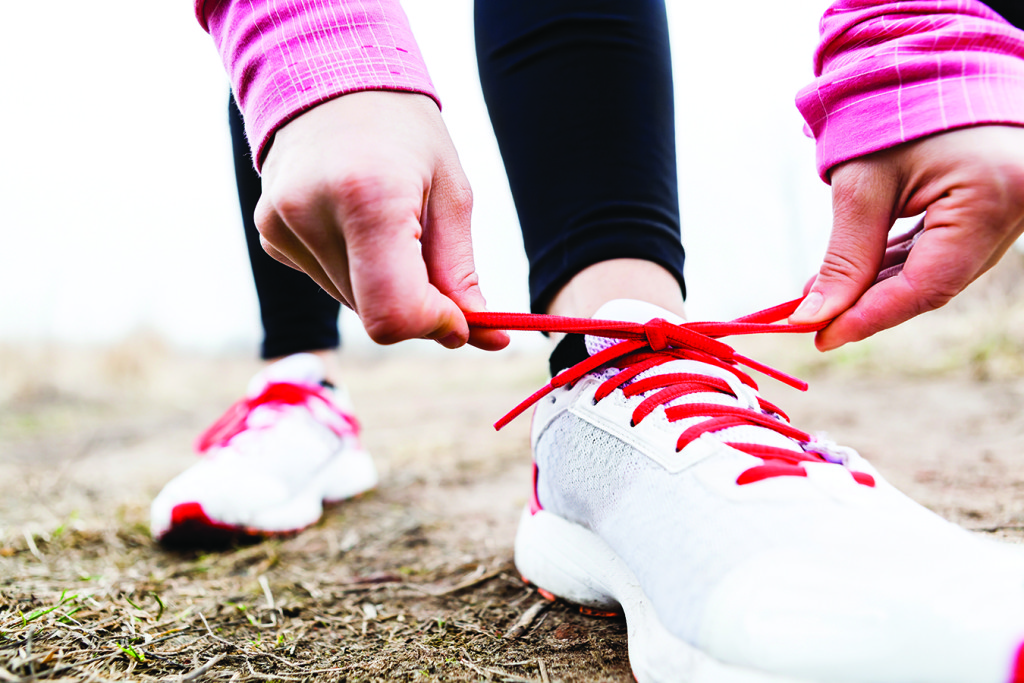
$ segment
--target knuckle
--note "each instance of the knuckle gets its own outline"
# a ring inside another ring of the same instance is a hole
[[[959,289],[947,286],[941,286],[926,288],[920,292],[919,301],[919,313],[935,310],[944,306],[950,301],[959,293]]]
[[[409,182],[383,172],[365,172],[346,174],[333,179],[323,191],[333,211],[340,212],[345,224],[357,230],[363,227],[372,228],[375,232],[379,229],[399,225],[408,217],[417,217],[413,222],[418,224],[418,209],[422,204],[422,194]]]
[[[869,160],[855,160],[842,165],[833,172],[832,195],[834,204],[842,204],[846,205],[859,203],[862,199],[873,195],[892,182],[895,171],[889,163],[876,159]]]
[[[364,312],[362,319],[363,326],[369,337],[378,344],[387,345],[421,336],[415,320],[407,311],[400,308],[377,305],[372,312]]]
[[[465,265],[465,270],[460,269],[464,274],[453,279],[448,288],[449,292],[457,296],[466,294],[479,286],[479,275],[473,268],[472,262]]]
[[[824,259],[820,271],[820,276],[826,279],[839,280],[856,281],[860,280],[864,269],[862,265],[856,260],[842,253],[832,252],[828,252]]]
[[[917,315],[943,307],[957,295],[964,288],[956,283],[948,281],[928,282],[922,282],[915,280],[911,275],[907,275],[907,286],[914,292],[916,305],[913,315]]]
[[[453,210],[461,214],[467,214],[471,213],[474,201],[473,191],[466,178],[459,178],[451,181],[448,189]]]
[[[260,204],[254,216],[255,224],[265,248],[267,243],[272,244],[282,242],[287,229],[273,209],[269,208],[262,210],[259,208],[266,205]]]
[[[384,188],[388,180],[381,174],[370,172],[361,173],[346,173],[330,180],[324,190],[328,194],[332,196],[341,204],[352,209],[368,205],[372,206],[381,202],[385,194]]]
[[[1001,206],[1015,209],[1018,214],[1024,209],[1024,165],[1017,163],[1004,163],[996,172],[986,174],[986,177],[996,179],[992,183],[998,191],[998,202]]]
[[[273,198],[273,203],[277,214],[285,224],[290,226],[301,225],[306,222],[307,217],[310,212],[310,203],[307,197],[301,194],[295,193],[290,193],[277,196]]]

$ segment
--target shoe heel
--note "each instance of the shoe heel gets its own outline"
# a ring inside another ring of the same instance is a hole
[[[378,483],[378,475],[371,456],[359,447],[347,449],[332,459],[318,478],[318,486],[322,487],[321,496],[325,503],[334,504],[357,496],[376,487]]]
[[[583,613],[610,616],[622,614],[622,609],[601,574],[602,560],[615,555],[610,548],[590,531],[543,510],[533,513],[527,507],[522,514],[515,541],[515,563],[524,580],[536,586],[541,595],[549,599],[560,598],[580,606]]]

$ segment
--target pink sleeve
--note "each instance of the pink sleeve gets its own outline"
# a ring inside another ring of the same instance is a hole
[[[977,0],[916,0],[900,2],[877,0],[836,0],[821,20],[821,42],[815,54],[815,81],[798,92],[797,105],[816,141],[818,172],[827,183],[830,169],[839,163],[938,132],[980,124],[1024,124],[1024,34]]]
[[[274,133],[294,117],[320,103],[346,93],[363,90],[385,90],[418,92],[431,96],[441,106],[399,0],[195,0],[196,14],[202,26],[210,32],[227,70],[235,96],[243,115],[254,160],[259,169]]]

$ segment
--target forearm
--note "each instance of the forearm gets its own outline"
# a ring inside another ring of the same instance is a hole
[[[836,0],[821,21],[821,41],[815,56],[815,81],[798,92],[797,104],[816,140],[818,173],[828,182],[830,170],[842,162],[943,131],[983,124],[1024,125],[1024,34],[977,0],[952,3],[933,0],[906,2],[881,2],[877,0]]]
[[[419,92],[438,99],[406,17],[397,0],[377,0],[370,2],[307,0],[196,0],[196,14],[202,26],[209,31],[222,58],[246,124],[246,132],[258,169],[276,130],[311,107],[343,94],[364,90],[385,90]]]

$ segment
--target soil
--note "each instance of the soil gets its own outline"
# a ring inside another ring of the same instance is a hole
[[[512,562],[512,541],[531,478],[527,417],[496,434],[490,424],[545,382],[545,359],[535,355],[434,354],[426,356],[391,354],[344,358],[343,369],[383,482],[376,491],[330,509],[319,524],[293,537],[215,550],[171,551],[151,542],[147,526],[148,503],[165,481],[192,463],[191,440],[238,396],[257,364],[249,359],[188,357],[141,337],[114,349],[0,348],[0,680],[328,680],[630,681],[624,621],[584,615],[570,605],[549,602],[520,580]],[[940,514],[981,534],[1024,543],[1024,378],[1021,347],[972,322],[977,306],[959,309],[867,350],[846,351],[823,361],[805,340],[757,342],[746,352],[811,380],[805,395],[764,379],[765,395],[788,411],[794,423],[861,450],[898,487]],[[918,353],[924,337],[937,348],[958,350],[959,363]],[[1018,310],[1001,299],[997,330],[1013,329]]]

